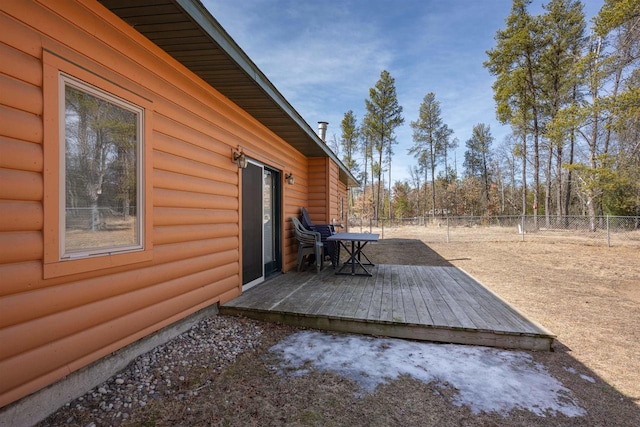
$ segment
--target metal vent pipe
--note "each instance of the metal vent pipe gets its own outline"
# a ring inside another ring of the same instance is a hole
[[[319,121],[318,124],[318,135],[323,142],[326,142],[326,134],[327,130],[328,122],[323,121]]]

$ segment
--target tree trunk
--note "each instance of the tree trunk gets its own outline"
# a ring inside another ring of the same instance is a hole
[[[567,217],[570,211],[571,198],[572,194],[572,171],[570,167],[567,174],[567,181],[565,199],[564,203],[565,207],[564,212]],[[570,138],[569,155],[569,160],[568,164],[572,165],[574,161],[575,132],[576,131],[572,130]],[[568,225],[568,219],[564,224]]]
[[[383,164],[382,162],[384,146],[384,138],[382,137],[380,144],[379,154],[378,173],[377,172],[378,177],[377,190],[377,199],[375,203],[376,207],[375,208],[375,220],[378,221],[380,213],[382,204],[381,196],[382,178],[382,174]]]
[[[482,173],[483,177],[486,200],[488,203],[490,200],[490,187],[488,175],[488,167],[486,157],[487,150],[487,146],[483,144],[482,159],[483,165],[483,169]]]
[[[538,217],[537,219],[539,203],[539,178],[540,171],[539,148],[539,140],[540,134],[538,120],[538,115],[535,80],[533,74],[533,65],[531,55],[527,54],[526,60],[527,62],[528,80],[528,85],[531,98],[531,105],[533,116],[533,124],[534,148],[534,184],[533,188],[534,196],[533,205],[534,227],[537,231],[538,225]]]
[[[573,169],[569,168],[567,174],[567,181],[565,198],[564,205],[564,215],[567,216],[569,215],[572,195],[572,170]],[[572,128],[570,132],[569,149],[569,155],[568,164],[573,166],[574,160],[574,153],[575,143],[576,129]],[[572,97],[572,101],[575,106],[577,102],[578,89],[576,83],[573,87]],[[568,227],[568,218],[565,221],[565,226]]]
[[[537,231],[538,228],[538,213],[540,176],[539,175],[540,171],[539,148],[539,137],[537,116],[537,112],[534,110],[534,165],[533,163],[534,171],[534,186],[533,190],[534,194],[533,205],[534,227]]]
[[[598,38],[595,53],[594,66],[593,73],[591,77],[591,86],[592,98],[593,114],[592,131],[591,140],[589,144],[589,154],[590,166],[594,171],[598,166],[596,161],[599,124],[599,114],[597,105],[599,101],[598,86],[598,64],[601,45],[601,38]],[[596,211],[598,210],[595,204],[594,195],[595,189],[590,187],[587,202],[588,211],[590,219],[592,231],[595,231],[596,223]]]
[[[597,228],[596,214],[596,210],[594,202],[594,198],[592,192],[592,190],[589,190],[588,192],[586,204],[587,204],[588,213],[590,220],[590,231],[592,232],[596,232]]]
[[[436,214],[436,201],[435,180],[435,168],[433,165],[433,161],[432,163],[431,170],[432,182],[432,186],[431,184],[432,190],[432,213],[433,211],[432,217],[435,224]]]
[[[526,215],[527,211],[527,172],[526,174],[527,166],[527,136],[526,131],[523,131],[522,154],[522,215]]]
[[[545,176],[546,180],[545,185],[545,223],[547,228],[551,227],[550,226],[551,192],[551,183],[552,179],[551,175],[552,171],[552,146],[550,142],[549,149],[549,153],[547,161]]]
[[[362,217],[366,217],[367,216],[365,211],[366,199],[367,178],[368,174],[368,149],[366,145],[364,148],[364,179],[363,186],[362,207]]]
[[[388,213],[388,217],[390,220],[392,216],[391,205],[391,156],[390,154],[388,158],[389,172],[388,195],[388,210],[387,215]]]
[[[425,173],[424,194],[424,211],[423,216],[425,219],[425,227],[427,223],[426,219],[428,215],[428,170],[425,164]]]
[[[563,201],[563,176],[562,167],[563,149],[562,144],[559,144],[557,148],[556,166],[557,170],[557,174],[556,185],[557,185],[556,192],[556,215],[560,221],[563,215],[562,209]]]

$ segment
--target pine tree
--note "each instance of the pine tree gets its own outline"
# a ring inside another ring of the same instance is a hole
[[[495,38],[498,46],[486,52],[490,58],[483,64],[496,78],[494,85],[494,98],[497,104],[497,116],[500,122],[511,124],[515,132],[521,136],[523,157],[527,156],[527,138],[530,133],[533,139],[534,215],[538,213],[540,162],[540,139],[542,127],[540,121],[540,112],[541,106],[539,81],[540,77],[539,59],[543,51],[544,41],[542,34],[540,20],[531,16],[527,9],[532,0],[513,0],[511,12],[506,21],[507,29],[497,31]],[[524,157],[522,163],[526,165],[526,157]],[[526,178],[526,170],[522,176]],[[526,188],[526,181],[522,184]],[[525,206],[523,201],[523,215]]]
[[[562,217],[563,211],[562,194],[563,190],[562,169],[565,140],[570,128],[566,130],[561,111],[574,103],[573,95],[575,86],[580,83],[580,78],[577,68],[580,58],[580,52],[583,46],[585,23],[581,2],[574,0],[551,0],[548,4],[542,6],[547,12],[542,16],[544,47],[540,60],[540,74],[541,98],[543,105],[542,111],[546,125],[544,135],[548,142],[548,151],[545,175],[546,176],[544,205],[547,224],[549,224],[551,211],[552,169],[553,160],[556,159],[556,212],[558,217]]]
[[[407,151],[414,155],[418,161],[419,166],[425,175],[425,183],[429,182],[427,172],[431,171],[432,205],[432,217],[435,218],[436,214],[436,205],[435,170],[437,165],[442,159],[446,159],[447,150],[451,145],[451,136],[453,132],[443,121],[441,115],[440,103],[435,98],[435,94],[430,91],[424,98],[420,106],[418,120],[410,122],[413,129],[413,137],[414,145]],[[425,187],[425,208],[426,206],[426,185]]]
[[[369,99],[365,100],[367,112],[364,122],[364,132],[372,144],[376,151],[378,158],[372,165],[372,172],[377,178],[377,195],[374,201],[374,219],[378,219],[383,208],[382,190],[383,155],[392,152],[391,146],[397,143],[394,133],[396,128],[405,122],[402,116],[403,107],[398,104],[394,80],[386,69],[380,73],[380,78],[373,88],[369,89]],[[390,159],[387,167],[391,168]]]
[[[603,189],[605,208],[609,211],[626,212],[640,214],[640,119],[640,43],[640,3],[633,0],[606,0],[595,21],[595,30],[597,35],[602,38],[603,49],[601,65],[604,79],[611,89],[609,93],[600,97],[601,110],[603,114],[602,124],[604,131],[597,149],[603,162],[595,164],[598,168],[605,169],[600,174],[612,176],[621,183],[617,189],[605,185]],[[601,203],[598,211],[602,214],[603,204]],[[629,200],[636,200],[633,208]],[[632,185],[623,185],[628,180]]]
[[[345,165],[354,176],[358,174],[360,168],[355,156],[359,148],[360,137],[356,117],[353,111],[349,110],[345,114],[341,123],[342,137],[341,135],[340,145],[342,149],[343,155],[342,159]],[[350,192],[349,205],[349,213],[352,212],[354,200],[353,199],[353,192]]]
[[[464,167],[466,176],[480,179],[483,184],[485,198],[489,202],[490,190],[490,184],[489,167],[492,160],[491,145],[493,141],[489,126],[481,123],[474,126],[471,138],[466,141],[467,150],[465,153]]]

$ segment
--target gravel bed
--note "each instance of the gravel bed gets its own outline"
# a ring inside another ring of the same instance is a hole
[[[184,400],[198,395],[199,391],[210,384],[212,375],[235,361],[239,355],[258,347],[264,332],[259,323],[247,319],[223,316],[215,316],[201,321],[186,332],[170,341],[135,359],[127,368],[82,396],[68,403],[38,425],[41,426],[77,425],[87,427],[94,427],[104,425],[119,425],[126,422],[135,411],[141,410],[154,400]]]

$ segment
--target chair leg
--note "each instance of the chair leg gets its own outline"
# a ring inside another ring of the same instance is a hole
[[[300,247],[298,251],[297,260],[297,271],[300,272],[301,270],[302,260],[303,262],[304,257],[302,247]]]
[[[318,242],[315,247],[316,257],[316,272],[320,272],[323,266],[323,246],[322,242]]]
[[[333,268],[336,269],[339,267],[340,259],[340,243],[338,242],[332,242],[332,253],[331,260]]]

